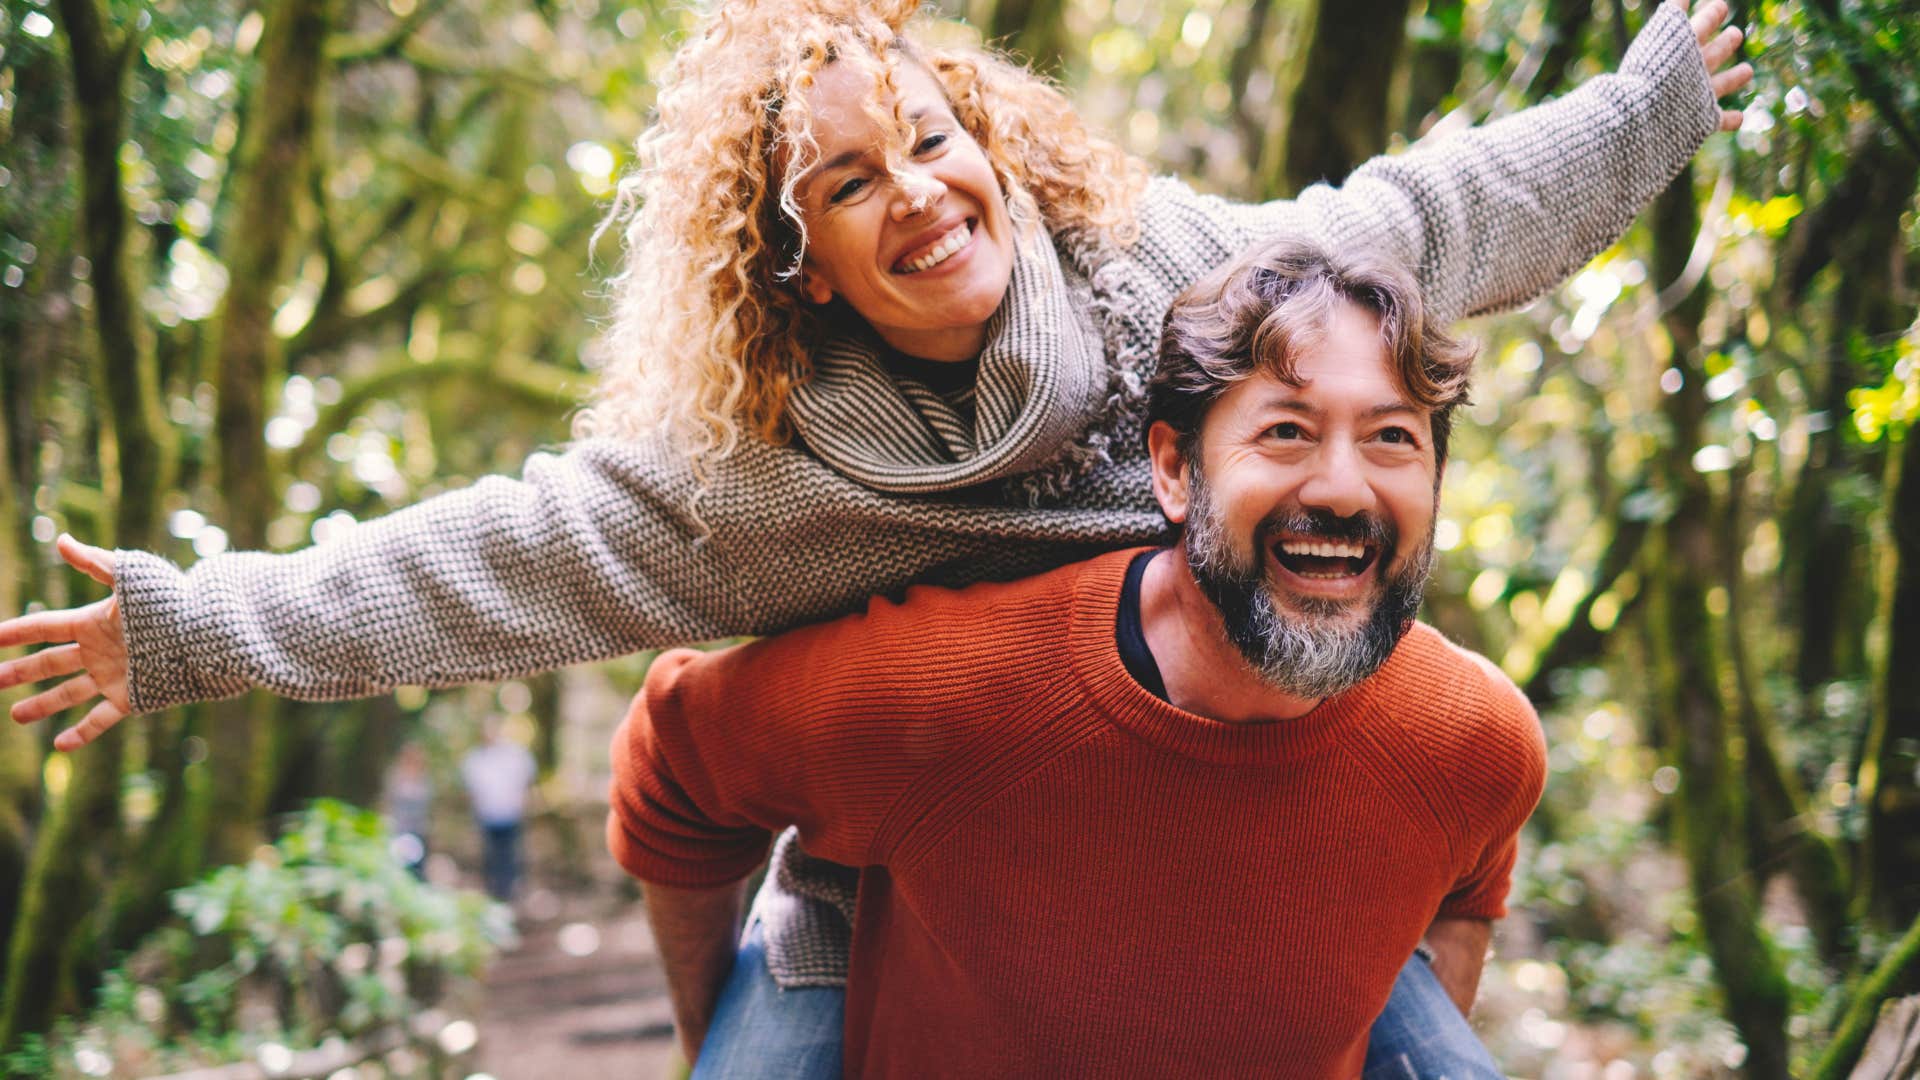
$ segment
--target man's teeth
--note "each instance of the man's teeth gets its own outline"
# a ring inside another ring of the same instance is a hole
[[[971,236],[970,228],[964,222],[925,255],[904,264],[908,273],[923,271],[944,262],[967,244]]]
[[[1367,551],[1363,546],[1337,543],[1298,541],[1282,541],[1281,548],[1286,554],[1334,558],[1363,558]]]

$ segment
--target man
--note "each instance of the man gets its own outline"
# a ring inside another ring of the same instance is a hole
[[[1490,920],[1503,914],[1518,830],[1540,795],[1545,751],[1531,708],[1497,669],[1413,622],[1432,557],[1432,532],[1452,410],[1464,398],[1470,354],[1429,324],[1405,273],[1290,242],[1267,247],[1196,284],[1170,311],[1147,417],[1156,499],[1184,535],[1172,552],[1118,552],[1011,585],[915,591],[856,616],[720,653],[663,655],[617,739],[609,842],[622,865],[645,881],[686,1049],[696,1050],[732,955],[739,882],[764,858],[770,830],[794,822],[810,852],[863,868],[846,1007],[846,1071],[870,1076],[1353,1076],[1366,1063],[1368,1033],[1409,953],[1426,938],[1442,981],[1463,1010],[1473,997]]]
[[[489,715],[483,722],[482,743],[470,751],[461,762],[461,776],[470,796],[473,813],[483,839],[483,875],[488,896],[502,903],[511,902],[520,872],[521,834],[529,790],[537,776],[537,765],[530,751],[505,735],[500,718]]]

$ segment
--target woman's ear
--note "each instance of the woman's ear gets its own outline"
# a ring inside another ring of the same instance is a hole
[[[1166,421],[1155,421],[1148,430],[1148,446],[1154,495],[1168,520],[1175,524],[1185,523],[1190,507],[1188,463],[1180,447],[1180,436]]]
[[[809,268],[802,268],[800,287],[804,297],[814,304],[824,306],[834,298],[833,288],[817,273]]]

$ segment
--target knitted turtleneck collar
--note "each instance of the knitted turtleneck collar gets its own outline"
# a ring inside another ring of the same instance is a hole
[[[812,452],[840,473],[873,490],[902,494],[922,494],[990,484],[1007,485],[1033,501],[1064,490],[1103,459],[1114,412],[1139,407],[1142,360],[1151,343],[1133,343],[1132,327],[1108,328],[1095,321],[1107,311],[1125,310],[1110,293],[1124,290],[1123,260],[1101,260],[1101,302],[1081,268],[1063,261],[1051,242],[1019,242],[1008,292],[989,324],[987,343],[981,354],[972,425],[958,419],[937,395],[912,393],[901,386],[884,364],[886,346],[864,325],[834,337],[814,355],[812,375],[794,391],[790,404],[798,433]]]

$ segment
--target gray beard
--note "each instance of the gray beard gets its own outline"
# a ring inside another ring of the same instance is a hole
[[[1365,539],[1380,544],[1380,563],[1390,560],[1398,541],[1390,525],[1370,515],[1363,520],[1334,518],[1322,512],[1276,511],[1255,528],[1251,553],[1242,553],[1231,541],[1197,464],[1192,469],[1190,509],[1183,549],[1192,577],[1220,614],[1228,637],[1262,681],[1280,691],[1300,698],[1321,699],[1344,692],[1372,675],[1384,663],[1415,620],[1433,564],[1432,528],[1403,571],[1387,577],[1383,593],[1366,618],[1355,626],[1341,626],[1336,620],[1350,610],[1350,604],[1318,597],[1292,597],[1303,617],[1288,617],[1276,607],[1262,556],[1280,529],[1320,533],[1332,539]]]

